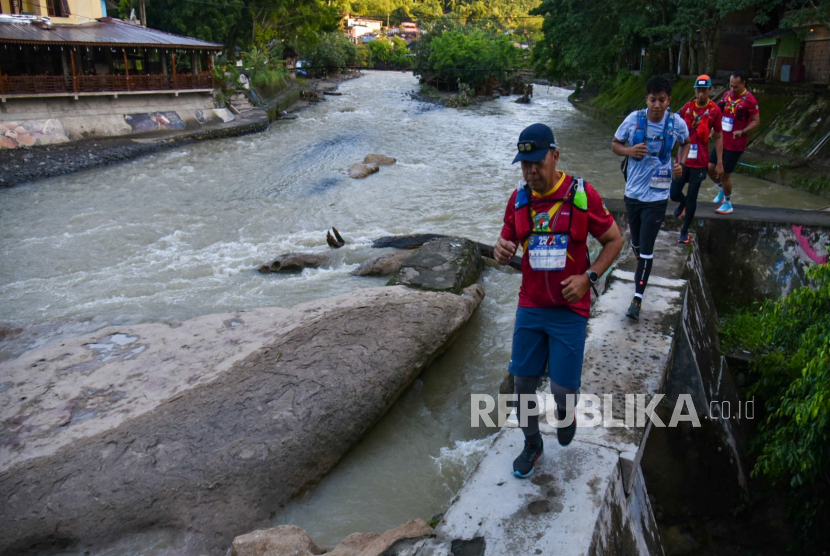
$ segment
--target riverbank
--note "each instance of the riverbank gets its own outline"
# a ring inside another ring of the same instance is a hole
[[[134,136],[92,139],[36,147],[0,150],[0,166],[3,170],[0,180],[0,186],[10,187],[38,180],[128,161],[173,146],[179,146],[201,140],[238,136],[266,130],[270,123],[265,111],[255,111],[244,117],[239,117],[230,122],[193,132],[156,132]]]
[[[11,187],[34,181],[125,162],[172,147],[178,147],[199,141],[240,136],[265,131],[273,120],[306,108],[313,102],[321,101],[326,93],[335,91],[342,81],[359,77],[360,73],[312,80],[306,85],[270,100],[267,109],[257,108],[237,117],[232,121],[215,124],[198,130],[171,131],[157,131],[126,136],[97,138],[25,148],[0,149],[0,187]],[[300,91],[308,91],[312,94],[303,95]]]
[[[827,92],[814,89],[808,84],[766,84],[749,82],[749,89],[757,97],[761,111],[761,125],[750,133],[750,143],[735,172],[796,188],[830,199],[830,142],[830,118],[825,117],[830,111],[830,96]],[[606,87],[585,87],[577,89],[569,98],[570,103],[581,111],[615,128],[630,111],[644,107],[646,76],[621,75]],[[674,83],[671,108],[677,112],[694,94],[692,76],[682,76]],[[711,97],[718,98],[726,89],[726,82],[715,80]]]

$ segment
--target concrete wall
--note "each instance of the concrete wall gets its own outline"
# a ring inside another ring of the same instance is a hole
[[[211,93],[189,93],[177,95],[163,94],[104,96],[81,96],[76,100],[71,97],[28,99],[7,98],[5,103],[0,103],[0,124],[6,127],[0,131],[0,148],[56,143],[81,139],[118,136],[160,130],[172,130],[197,129],[205,124],[232,120],[233,116],[225,109],[215,110]],[[16,137],[25,131],[35,138],[22,141]]]
[[[711,296],[719,310],[723,311],[735,306],[747,306],[766,299],[777,299],[806,284],[806,271],[810,266],[830,262],[830,212],[764,207],[741,207],[732,215],[715,215],[713,203],[699,201],[693,232],[697,237],[700,253],[700,261],[711,291]],[[621,225],[625,223],[625,210],[622,200],[608,199],[606,205]],[[663,228],[670,230],[680,230],[680,219],[667,216]],[[669,211],[675,206],[670,202]]]

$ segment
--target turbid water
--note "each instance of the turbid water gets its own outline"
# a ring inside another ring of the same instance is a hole
[[[418,83],[410,73],[369,73],[340,86],[343,95],[308,108],[297,120],[275,123],[267,133],[184,146],[120,165],[32,183],[0,192],[0,362],[43,343],[113,324],[181,320],[205,314],[268,306],[285,306],[385,283],[384,279],[351,277],[348,272],[375,252],[368,243],[383,235],[428,232],[459,235],[490,244],[498,237],[506,201],[521,174],[511,163],[520,129],[539,120],[551,124],[562,151],[560,168],[587,178],[605,197],[622,197],[623,187],[618,158],[609,150],[613,130],[578,112],[567,102],[567,90],[537,86],[531,105],[516,104],[509,97],[454,111],[410,98]],[[489,268],[481,279],[488,297],[450,351],[425,372],[373,430],[323,481],[273,516],[273,524],[294,523],[308,530],[319,543],[333,544],[354,531],[381,532],[414,517],[428,518],[443,509],[486,447],[491,430],[470,428],[470,393],[495,393],[507,366],[519,275]],[[335,225],[348,242],[330,267],[290,276],[261,275],[253,269],[286,251],[326,251],[325,232]],[[192,552],[193,541],[186,533],[151,530],[93,550],[96,555],[162,555]],[[735,176],[735,203],[804,208],[824,206],[820,198],[761,180]],[[396,157],[399,162],[364,180],[350,180],[342,170],[372,152]],[[705,183],[702,200],[713,194],[711,182]]]

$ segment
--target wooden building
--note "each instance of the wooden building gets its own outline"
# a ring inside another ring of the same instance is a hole
[[[135,24],[106,16],[106,3],[102,0],[0,0],[0,100],[16,97],[137,94],[164,91],[175,93],[211,91],[214,87],[213,70],[213,56],[222,49],[222,45],[151,29]]]

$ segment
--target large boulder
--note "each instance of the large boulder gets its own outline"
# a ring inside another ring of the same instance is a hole
[[[398,251],[390,253],[383,253],[373,257],[358,266],[351,274],[357,276],[390,276],[398,272],[402,264],[408,257],[412,256],[412,251]]]
[[[377,164],[364,164],[356,163],[351,166],[348,170],[349,177],[356,179],[361,179],[366,177],[374,173],[378,172],[379,168]]]
[[[324,550],[317,546],[305,531],[299,527],[291,525],[282,525],[271,529],[257,531],[234,538],[231,556],[309,556],[323,554]],[[380,556],[389,554],[391,549],[396,554],[432,533],[432,528],[422,519],[416,519],[405,523],[397,528],[389,530],[382,534],[370,533],[357,533],[350,535],[330,551],[325,552],[326,556]]]
[[[0,501],[0,554],[18,554],[32,546],[105,543],[122,534],[150,527],[183,529],[202,539],[206,554],[223,554],[235,535],[268,525],[269,514],[331,469],[345,452],[373,426],[417,375],[452,342],[483,299],[483,289],[476,284],[458,295],[394,287],[371,288],[286,309],[271,308],[204,316],[180,323],[148,324],[111,327],[78,338],[62,340],[0,364]]]
[[[434,291],[443,291],[457,293],[477,280],[483,267],[478,245],[470,240],[459,238],[438,238],[429,241],[403,263],[397,275],[390,280],[389,285],[404,285]]]
[[[323,554],[324,550],[315,544],[306,531],[298,526],[290,525],[282,525],[277,527],[265,530],[259,530],[234,538],[232,545],[231,556],[315,556]]]
[[[330,552],[326,553],[329,556],[380,556],[397,542],[406,539],[414,539],[429,536],[432,532],[432,528],[422,518],[409,521],[394,529],[389,530],[382,534],[368,534],[358,533],[349,536]]]

